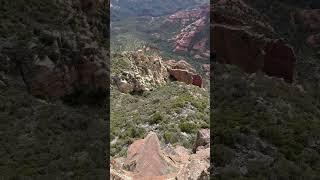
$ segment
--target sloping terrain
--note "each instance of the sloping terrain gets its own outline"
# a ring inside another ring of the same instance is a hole
[[[143,13],[128,15],[111,23],[111,148],[111,165],[112,179],[125,179],[134,177],[138,179],[149,178],[158,178],[166,179],[170,177],[198,179],[199,177],[208,178],[209,164],[209,146],[199,154],[195,152],[191,153],[195,143],[197,133],[200,129],[209,128],[209,72],[208,65],[203,68],[203,64],[208,63],[208,59],[201,61],[191,56],[188,51],[180,53],[174,53],[175,43],[171,39],[180,34],[192,32],[193,28],[181,32],[185,27],[204,17],[206,24],[203,26],[210,27],[207,21],[208,13],[201,13],[206,8],[199,8],[197,4],[189,4],[189,0],[178,5],[178,1],[147,1],[139,1],[139,5],[132,6],[131,12],[137,11]],[[198,17],[186,17],[176,22],[168,22],[170,17],[174,18],[175,12],[185,14],[189,13],[189,8],[191,12],[199,13]],[[127,4],[120,5],[120,10],[126,8],[131,3],[137,3],[138,1],[133,1]],[[150,10],[141,11],[147,3]],[[191,37],[192,41],[198,41],[202,40]],[[150,166],[145,166],[147,159]],[[205,36],[204,32],[199,37]],[[154,133],[151,138],[150,132]],[[186,20],[186,24],[181,23]],[[192,48],[193,42],[189,47]]]
[[[57,1],[35,0],[28,1],[18,0],[16,1],[0,1],[0,87],[1,153],[0,178],[5,179],[77,179],[81,178],[88,179],[105,179],[105,152],[107,145],[107,123],[104,118],[108,112],[105,106],[109,78],[108,71],[109,56],[106,43],[109,39],[106,35],[109,26],[105,22],[105,18],[108,18],[108,1],[100,1],[96,0],[88,1]]]
[[[212,33],[217,35],[213,37],[216,58],[215,67],[213,92],[214,96],[214,106],[212,110],[214,115],[214,121],[210,124],[213,131],[213,148],[211,153],[213,160],[213,174],[218,179],[315,179],[319,177],[320,160],[319,141],[320,113],[319,100],[319,58],[317,54],[318,49],[307,44],[307,37],[316,32],[298,20],[305,15],[299,12],[310,12],[312,8],[318,8],[315,3],[309,7],[310,1],[295,3],[291,1],[268,1],[232,0],[224,1],[216,1],[213,11],[214,15],[213,25],[220,30]],[[290,51],[284,50],[280,52],[268,51],[260,42],[268,43],[272,40],[278,42],[283,47],[290,47]],[[222,43],[226,46],[221,46],[216,39],[218,33],[233,32],[235,36],[230,36]],[[311,22],[313,28],[318,21],[314,21],[304,21],[304,23]],[[248,45],[240,47],[241,51],[234,44]],[[286,79],[290,73],[291,80]]]
[[[144,136],[146,132],[153,131],[157,132],[161,141],[168,143],[174,144],[176,143],[184,146],[190,148],[193,140],[198,129],[209,127],[209,102],[208,93],[196,87],[186,86],[182,83],[173,82],[162,87],[156,89],[141,96],[133,96],[129,94],[123,94],[115,90],[111,95],[111,103],[117,104],[111,108],[111,155],[122,155],[126,150],[126,148],[134,138],[140,138]]]
[[[195,137],[197,130],[201,128],[209,128],[209,95],[208,90],[191,84],[187,85],[183,78],[179,81],[172,81],[169,77],[170,71],[165,69],[166,63],[153,56],[149,57],[143,54],[137,57],[128,52],[121,55],[114,55],[112,58],[111,75],[112,79],[111,94],[111,129],[111,155],[116,156],[123,155],[126,150],[126,148],[134,138],[140,138],[150,131],[156,131],[161,141],[172,144],[176,143],[190,148]],[[132,64],[131,60],[138,62],[143,60],[142,64]],[[182,77],[186,76],[187,74],[182,73]],[[150,70],[153,73],[149,74]]]
[[[6,88],[2,87],[0,91],[0,113],[1,149],[0,147],[1,157],[0,170],[1,178],[6,179],[22,178],[27,179],[47,178],[52,179],[60,178],[67,179],[78,179],[79,177],[89,179],[105,179],[105,151],[107,132],[107,123],[103,118],[105,115],[105,109],[96,107],[84,106],[70,107],[59,101],[50,102],[35,98],[29,94],[24,89],[10,88]]]

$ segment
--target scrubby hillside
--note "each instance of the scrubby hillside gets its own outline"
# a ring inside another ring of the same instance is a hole
[[[177,143],[190,148],[191,146],[190,142],[195,138],[195,133],[201,128],[209,128],[209,96],[208,89],[201,88],[202,84],[193,85],[192,76],[196,74],[195,70],[191,69],[191,65],[185,62],[164,61],[160,56],[142,54],[142,52],[124,52],[121,54],[115,54],[112,56],[111,77],[112,78],[111,85],[111,112],[111,140],[112,142],[111,155],[122,155],[126,150],[125,146],[129,145],[132,139],[143,137],[148,131],[157,131],[161,141],[173,144]]]
[[[297,3],[286,1],[269,1],[230,0],[215,2],[213,25],[215,30],[213,39],[216,56],[213,93],[215,102],[213,109],[214,118],[211,127],[213,131],[214,143],[212,153],[214,167],[212,172],[217,179],[317,179],[319,175],[320,162],[319,141],[320,116],[319,97],[319,58],[317,54],[318,48],[308,43],[308,37],[316,33],[317,25],[317,13],[310,15],[312,8],[316,8],[316,4],[309,6],[307,1]],[[216,35],[222,35],[227,38],[223,41]],[[272,50],[272,46],[282,49],[281,51]],[[224,33],[229,33],[229,36],[224,36]],[[293,81],[287,81],[289,76]]]
[[[162,156],[173,158],[171,155],[182,156],[167,162],[173,163],[175,168],[170,177],[189,177],[196,180],[204,170],[203,176],[208,178],[209,158],[209,146],[203,151],[204,155],[191,155],[190,153],[194,147],[197,133],[200,129],[209,128],[209,93],[208,89],[201,88],[202,80],[194,82],[194,76],[199,77],[187,62],[183,61],[175,62],[173,60],[164,62],[160,56],[152,55],[147,55],[140,51],[137,52],[126,52],[112,55],[111,78],[111,122],[111,151],[110,151],[112,167],[111,166],[112,179],[125,179],[134,175],[138,174],[140,178],[154,176],[158,175],[164,177],[170,174],[164,166],[157,166],[157,158],[150,161],[152,165],[148,166],[149,170],[142,168],[145,158],[152,158],[153,150],[160,149],[160,144],[164,152],[171,151],[170,155],[165,155],[159,152]],[[141,138],[145,137],[150,132],[154,132],[159,140],[152,142],[148,140],[144,143],[139,143]],[[183,151],[174,152],[173,147],[183,146]],[[122,161],[127,157],[133,164],[137,163],[136,167],[130,163],[126,165],[127,161]],[[185,164],[186,169],[177,171],[180,167],[180,163]],[[138,151],[135,153],[142,154],[136,156],[133,151]],[[178,160],[183,157],[185,161]],[[198,159],[193,161],[192,157]],[[187,154],[179,154],[183,152]]]
[[[71,107],[66,105],[60,101],[46,101],[35,98],[22,89],[0,87],[0,116],[1,146],[0,150],[1,154],[0,177],[4,179],[22,178],[27,179],[45,178],[54,179],[58,178],[69,179],[76,179],[80,177],[84,178],[105,179],[105,152],[107,132],[107,123],[103,118],[105,115],[105,109],[87,106],[81,106]]]
[[[111,165],[112,179],[125,179],[134,177],[138,179],[147,178],[177,178],[188,179],[209,178],[208,172],[209,168],[209,144],[202,150],[193,149],[197,133],[200,129],[209,128],[209,78],[208,57],[198,60],[191,55],[208,53],[208,42],[201,41],[209,29],[208,17],[208,6],[199,7],[197,3],[173,1],[131,1],[127,4],[121,4],[119,8],[112,4],[112,8],[118,8],[119,11],[111,9],[111,15],[119,13],[126,8],[131,8],[131,17],[127,14],[117,21],[111,23],[111,152]],[[175,44],[174,38],[184,40],[186,51],[178,53],[174,52]],[[192,54],[188,53],[197,42],[202,42],[198,48],[199,52]],[[146,162],[150,163],[148,167],[144,167]],[[210,139],[206,129],[206,138]],[[188,33],[192,35],[184,38]],[[130,3],[136,5],[129,7]]]
[[[105,179],[106,166],[105,161],[105,152],[107,145],[107,123],[104,119],[107,112],[105,105],[109,78],[108,73],[108,65],[109,59],[107,46],[108,38],[108,25],[106,21],[108,17],[108,2],[103,0],[81,1],[57,1],[35,0],[28,1],[18,0],[16,1],[0,1],[0,84],[1,154],[0,177],[4,179],[77,179],[81,178],[88,179]]]

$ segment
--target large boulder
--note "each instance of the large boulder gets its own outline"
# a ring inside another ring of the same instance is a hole
[[[192,67],[190,64],[183,60],[177,61],[174,60],[170,60],[165,63],[168,65],[168,71],[170,76],[175,80],[186,83],[187,84],[191,84],[197,86],[202,87],[203,83],[202,81],[202,77],[198,74],[196,72]]]
[[[210,147],[201,148],[194,153],[192,153],[187,149],[181,146],[172,147],[172,146],[161,147],[156,133],[150,132],[145,138],[134,141],[129,147],[126,158],[121,158],[111,159],[111,180],[140,179],[158,179],[156,180],[175,179],[181,180],[188,179],[192,180],[205,179],[209,179],[210,153]]]
[[[147,136],[145,139],[135,141],[129,148],[127,153],[127,157],[123,165],[125,169],[135,173],[134,177],[138,178],[139,177],[144,177],[161,176],[169,173],[175,171],[175,168],[165,161],[165,158],[161,152],[159,139],[156,134],[151,132]]]

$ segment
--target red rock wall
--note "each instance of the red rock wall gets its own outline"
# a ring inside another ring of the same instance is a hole
[[[295,60],[296,58],[293,49],[286,44],[280,40],[274,40],[267,44],[266,48],[265,49],[264,64],[263,71],[267,74],[271,76],[280,77],[284,78],[286,81],[291,83],[293,79],[293,72]]]
[[[266,73],[267,75],[276,77],[283,78],[288,82],[292,82],[293,78],[295,60],[296,58],[293,49],[288,45],[284,42],[280,40],[272,40],[265,38],[260,38],[259,36],[249,32],[243,28],[236,28],[231,26],[221,25],[215,25],[213,28],[213,48],[216,54],[217,60],[218,62],[226,64],[232,64],[237,66],[241,68],[248,73],[252,73],[256,72],[260,70]]]
[[[217,59],[220,63],[231,64],[236,65],[242,68],[247,72],[252,73],[257,71],[257,70],[262,68],[261,55],[261,49],[262,43],[255,37],[247,32],[243,29],[224,25],[215,25],[213,28],[213,42],[212,46],[216,54]]]
[[[192,75],[192,84],[199,87],[202,87],[202,77],[199,75]]]

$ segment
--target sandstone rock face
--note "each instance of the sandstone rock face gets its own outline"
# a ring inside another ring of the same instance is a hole
[[[196,86],[201,87],[203,86],[203,82],[201,81],[203,81],[201,76],[197,74],[193,75],[192,76],[192,84]]]
[[[241,67],[247,72],[251,73],[256,71],[263,66],[262,56],[261,58],[263,44],[259,41],[257,37],[251,34],[242,28],[237,28],[225,25],[217,25],[219,24],[213,26],[213,38],[214,36],[213,44],[213,48],[215,51],[217,56],[217,60],[222,63],[233,64]]]
[[[209,146],[210,144],[210,130],[208,129],[202,129],[198,131],[196,140],[194,146],[194,151],[195,153],[198,149],[198,147]]]
[[[166,61],[166,64],[172,69],[185,69],[189,71],[190,72],[196,73],[194,72],[196,72],[190,64],[184,60],[177,61],[175,60],[170,60]]]
[[[218,10],[212,13],[217,14],[216,17],[220,17],[217,22],[214,20],[213,29],[212,47],[216,54],[217,60],[221,63],[231,64],[239,66],[246,72],[251,73],[261,71],[271,76],[282,78],[288,82],[292,82],[293,78],[293,71],[296,58],[293,49],[283,41],[272,38],[273,30],[267,23],[262,23],[263,19],[256,21],[257,17],[251,17],[252,20],[243,19],[241,15],[246,16],[243,12],[251,12],[252,15],[255,11],[243,3],[245,2],[239,0],[238,3],[233,3],[233,7],[229,7],[228,1],[219,1],[222,9],[228,7],[234,10],[236,15],[239,14],[228,21],[229,17],[220,14]],[[271,38],[263,37],[262,32],[265,34],[269,34]],[[244,8],[236,8],[237,5]]]
[[[177,178],[178,180],[191,179],[197,180],[201,179],[206,180],[210,179],[210,174],[208,171],[209,167],[210,155],[210,148],[205,148],[207,149],[202,149],[193,154],[189,157],[189,163],[186,168],[182,170],[180,174],[178,174]]]
[[[190,151],[181,146],[177,146],[174,148],[170,146],[166,146],[165,148],[161,148],[158,137],[155,133],[151,132],[147,136],[146,138],[135,141],[129,147],[126,158],[119,158],[111,160],[111,179],[113,180],[117,179],[121,180],[130,179],[146,179],[159,180],[174,179],[183,180],[188,179],[192,180],[205,179],[209,179],[210,176],[208,171],[210,163],[210,148],[208,144],[204,144],[195,153],[191,154]],[[206,132],[210,133],[209,131],[205,130]]]
[[[161,176],[169,173],[175,170],[175,168],[166,162],[165,159],[161,153],[160,148],[160,143],[158,138],[155,133],[149,133],[145,139],[136,141],[131,145],[128,150],[127,157],[123,165],[127,169],[135,173],[135,178],[144,177]]]
[[[172,39],[174,43],[174,47],[173,52],[183,52],[185,53],[190,51],[191,55],[198,59],[208,59],[210,56],[208,34],[209,36],[209,6],[205,5],[191,10],[180,11],[168,17],[166,21],[170,23],[180,23],[184,27],[179,34],[178,34]]]
[[[263,66],[263,72],[271,76],[284,78],[287,82],[292,82],[293,78],[293,74],[294,64],[296,60],[295,54],[292,48],[284,42],[280,40],[270,40],[272,41],[268,41],[266,45],[264,50],[265,54],[263,54],[264,65]]]
[[[192,66],[185,61],[183,60],[178,61],[178,62],[174,60],[169,60],[171,61],[167,61],[169,75],[175,79],[175,80],[183,82],[187,84],[192,84],[197,86],[202,87],[202,77],[198,74],[196,74],[196,72],[192,67]]]

